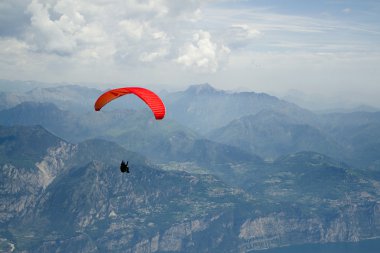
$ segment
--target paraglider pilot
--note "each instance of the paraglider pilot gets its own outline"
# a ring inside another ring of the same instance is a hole
[[[123,174],[124,173],[126,172],[129,173],[128,160],[126,164],[123,159],[120,166],[120,169]]]

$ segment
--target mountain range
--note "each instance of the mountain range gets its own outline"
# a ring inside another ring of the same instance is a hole
[[[365,112],[317,114],[269,95],[250,92],[240,92],[234,93],[218,90],[207,84],[190,86],[187,90],[178,92],[166,92],[162,95],[167,108],[167,115],[164,121],[158,122],[152,119],[151,114],[138,99],[124,98],[132,104],[116,101],[98,113],[93,110],[93,102],[101,91],[77,86],[68,86],[40,89],[49,91],[28,91],[27,94],[44,94],[41,98],[36,95],[30,96],[23,93],[2,93],[5,102],[7,97],[20,97],[18,104],[6,105],[0,113],[0,124],[9,125],[18,124],[25,125],[36,124],[41,125],[53,133],[69,141],[76,142],[91,138],[102,138],[114,141],[128,149],[136,151],[161,162],[176,160],[184,161],[182,152],[200,140],[232,146],[242,151],[259,156],[263,159],[272,161],[283,155],[303,151],[310,151],[322,153],[361,168],[375,167],[379,164],[380,130],[380,112]],[[164,146],[165,150],[158,148]],[[45,94],[55,94],[50,96]]]
[[[215,89],[209,84],[191,86],[185,91],[160,93],[167,107],[167,117],[162,121],[155,121],[150,113],[140,101],[126,98],[99,112],[93,111],[93,102],[102,91],[76,86],[36,88],[20,92],[8,91],[1,93],[0,132],[1,203],[0,208],[0,251],[15,252],[247,252],[299,244],[356,241],[380,236],[380,141],[380,114],[376,112],[365,112],[318,114],[270,95],[251,92],[229,92]],[[118,169],[121,160],[129,160],[131,174],[122,174]]]

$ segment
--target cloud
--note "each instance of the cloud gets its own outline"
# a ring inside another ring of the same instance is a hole
[[[260,30],[254,27],[256,26],[252,24],[241,23],[237,23],[229,26],[224,37],[224,42],[225,40],[228,46],[228,47],[234,49],[232,50],[239,49],[245,49],[247,48],[256,41],[260,39],[260,37],[262,34]]]
[[[0,75],[4,78],[37,79],[46,81],[103,80],[111,76],[123,81],[128,71],[128,78],[135,75],[137,80],[144,71],[163,68],[164,65],[167,70],[181,70],[182,63],[177,62],[179,49],[185,45],[192,44],[192,36],[194,32],[194,27],[201,25],[202,16],[201,5],[208,1],[188,0],[181,1],[169,0],[63,0],[16,0],[9,2],[0,3],[0,18],[1,22],[0,42],[4,46],[0,47],[1,64]],[[223,47],[209,38],[196,42],[204,61],[209,63],[198,63],[199,67],[190,70],[214,71],[220,66],[221,54]],[[158,76],[162,76],[162,71],[156,71]],[[13,18],[9,13],[14,13]],[[209,33],[204,29],[205,34]]]
[[[49,52],[54,52],[60,54],[71,54],[77,46],[74,34],[80,28],[80,24],[76,24],[74,19],[64,14],[62,14],[58,20],[52,20],[49,11],[49,4],[43,4],[36,0],[33,0],[27,10],[31,15],[31,26],[28,35],[28,40],[34,47],[37,50]]]
[[[346,8],[342,10],[343,13],[348,14],[352,12],[351,8]]]
[[[12,38],[2,38],[4,39],[0,39],[0,62],[2,66],[2,67],[6,67],[6,65],[11,66],[17,63],[19,66],[26,67],[24,64],[26,61],[25,57],[28,50],[28,45],[16,39]]]
[[[50,0],[46,1],[38,0],[31,0],[24,11],[29,17],[29,24],[19,39],[28,45],[29,50],[42,54],[53,54],[64,57],[71,57],[85,61],[102,59],[107,60],[113,59],[115,64],[128,65],[134,65],[159,62],[165,60],[172,60],[176,58],[177,50],[184,42],[183,38],[192,32],[182,28],[201,19],[202,15],[200,10],[201,0],[188,0],[179,2],[172,0],[148,0],[144,1],[132,0],[112,0],[108,1],[100,0]]]
[[[140,40],[143,36],[144,32],[150,27],[149,23],[145,21],[146,22],[131,20],[123,20],[119,22],[119,26],[125,34],[127,36],[134,40]]]
[[[180,50],[179,57],[175,60],[179,63],[184,65],[184,66],[193,68],[201,72],[217,72],[219,65],[219,61],[230,53],[230,49],[223,45],[216,43],[212,41],[210,33],[202,30],[201,30],[193,34],[193,42],[185,44]]]
[[[144,52],[140,54],[140,56],[139,60],[143,62],[152,62],[159,58],[163,57],[168,54],[168,52],[166,48],[161,48],[156,51],[152,52]]]
[[[231,32],[235,38],[246,39],[254,38],[259,36],[262,33],[257,29],[255,29],[252,25],[246,24],[234,24],[230,26],[230,28]]]
[[[155,27],[152,23],[144,20],[134,20],[126,19],[128,20],[123,20],[118,23],[119,28],[114,35],[114,41],[116,50],[114,56],[117,61],[121,64],[129,64],[152,63],[160,60],[169,55],[171,47],[171,39],[169,34],[163,30],[164,28]]]

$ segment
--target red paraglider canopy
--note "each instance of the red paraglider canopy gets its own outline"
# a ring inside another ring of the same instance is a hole
[[[129,94],[133,94],[137,96],[145,102],[149,106],[153,113],[156,119],[159,120],[163,119],[165,115],[165,107],[160,97],[153,92],[147,89],[139,87],[125,87],[123,88],[119,88],[107,91],[100,96],[95,103],[95,110],[98,111],[104,106],[108,103],[117,98]]]

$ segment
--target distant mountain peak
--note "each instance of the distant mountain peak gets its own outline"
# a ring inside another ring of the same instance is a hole
[[[204,83],[204,84],[191,85],[186,91],[186,93],[199,94],[211,94],[220,92],[220,91],[216,89],[209,84],[208,83]]]

